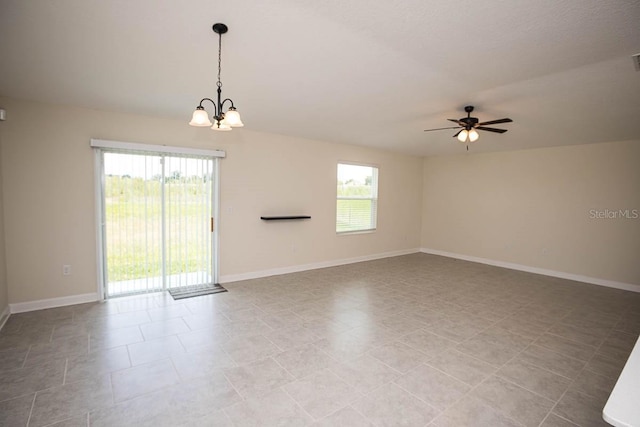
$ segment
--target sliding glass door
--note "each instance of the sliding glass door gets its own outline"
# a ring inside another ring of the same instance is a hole
[[[104,295],[108,297],[158,291],[178,287],[213,283],[216,277],[215,264],[213,219],[216,198],[214,185],[216,160],[212,158],[162,154],[154,154],[103,150],[101,154],[102,186],[102,259]]]

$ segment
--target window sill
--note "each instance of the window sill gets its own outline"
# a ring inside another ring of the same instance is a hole
[[[367,234],[371,234],[376,232],[376,229],[370,229],[368,230],[349,231],[337,232],[336,231],[336,235],[341,236],[348,235]]]

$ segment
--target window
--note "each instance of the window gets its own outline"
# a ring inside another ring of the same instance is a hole
[[[337,200],[336,233],[343,233],[375,230],[377,219],[378,177],[378,167],[339,163],[337,170]]]

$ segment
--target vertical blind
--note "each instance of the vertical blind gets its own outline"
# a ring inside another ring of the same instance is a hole
[[[214,258],[211,225],[214,199],[213,195],[214,163],[212,158],[158,154],[124,152],[103,150],[103,237],[106,296],[113,296],[156,291],[174,287],[211,283],[213,279]]]

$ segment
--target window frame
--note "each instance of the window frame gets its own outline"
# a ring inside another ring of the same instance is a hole
[[[338,161],[336,167],[336,201],[335,216],[336,220],[335,225],[336,234],[341,235],[374,233],[377,229],[377,225],[379,200],[379,166],[375,164],[364,163],[348,161]],[[341,165],[372,168],[372,193],[371,197],[365,196],[342,196],[338,195],[338,173]],[[338,202],[341,200],[370,200],[371,202],[370,221],[371,227],[367,228],[346,230],[342,231],[338,231]]]

